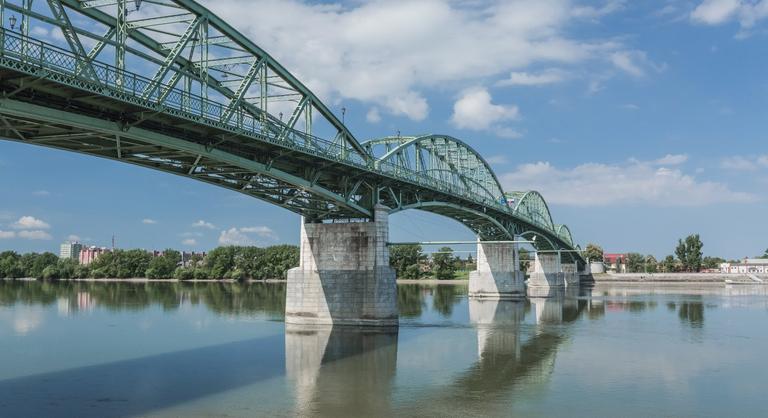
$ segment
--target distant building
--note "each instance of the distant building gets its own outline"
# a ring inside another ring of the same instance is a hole
[[[744,258],[741,262],[735,263],[720,263],[720,272],[725,273],[755,274],[768,274],[768,259],[754,259]]]
[[[61,244],[59,257],[62,259],[68,259],[79,260],[80,253],[82,249],[82,245],[77,242],[68,242]]]
[[[96,258],[102,254],[111,251],[108,249],[103,247],[99,247],[91,246],[92,247],[81,248],[79,255],[79,260],[80,264],[87,265],[91,264]]]
[[[604,253],[604,262],[608,270],[618,273],[626,273],[627,266],[626,263],[627,258],[627,254],[623,253]]]

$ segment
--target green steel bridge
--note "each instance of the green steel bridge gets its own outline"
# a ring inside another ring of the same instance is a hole
[[[0,0],[0,136],[4,139],[102,157],[176,174],[231,189],[288,209],[313,221],[372,218],[374,205],[381,203],[396,212],[414,208],[446,216],[471,228],[482,240],[512,240],[519,236],[533,241],[537,250],[562,251],[562,259],[584,262],[567,226],[554,223],[544,198],[536,191],[505,193],[488,163],[464,141],[445,135],[395,136],[360,142],[312,92],[258,45],[193,0]]]

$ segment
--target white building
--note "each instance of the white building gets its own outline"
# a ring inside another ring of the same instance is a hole
[[[720,268],[721,272],[726,273],[755,274],[768,274],[768,259],[753,259],[745,258],[742,262],[736,263],[721,263]]]
[[[60,253],[59,257],[62,259],[68,259],[79,260],[80,253],[82,249],[82,245],[77,242],[66,242],[60,245]]]

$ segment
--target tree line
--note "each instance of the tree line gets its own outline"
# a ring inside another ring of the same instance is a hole
[[[198,254],[182,263],[181,252],[171,249],[165,250],[159,257],[140,249],[110,251],[100,255],[89,265],[83,265],[72,259],[61,259],[55,254],[49,252],[19,254],[13,251],[0,252],[0,278],[74,279],[91,278],[134,278],[196,280],[219,280],[223,279],[240,280],[282,279],[286,277],[287,270],[298,265],[299,255],[299,247],[291,245],[278,245],[264,248],[237,246],[218,247],[204,257]]]
[[[627,253],[624,260],[616,260],[616,271],[623,271],[622,264],[629,273],[652,273],[663,272],[667,273],[678,272],[699,272],[703,269],[714,269],[719,268],[720,264],[726,262],[725,258],[708,256],[703,256],[703,242],[698,234],[693,234],[678,240],[674,255],[668,255],[659,261],[652,255],[644,255],[634,252]],[[601,246],[591,243],[586,246],[583,256],[592,261],[604,261],[604,254]],[[768,249],[765,254],[768,255]]]

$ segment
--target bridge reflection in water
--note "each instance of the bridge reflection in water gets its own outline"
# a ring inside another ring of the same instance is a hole
[[[554,368],[556,354],[562,343],[568,340],[568,327],[558,326],[576,321],[589,308],[590,288],[571,288],[567,293],[563,288],[545,296],[519,301],[468,299],[470,325],[477,334],[477,360],[463,371],[456,374],[441,385],[433,386],[416,397],[419,401],[411,403],[392,402],[397,367],[399,334],[397,328],[381,329],[287,325],[285,340],[286,371],[295,393],[296,415],[340,416],[353,411],[360,416],[386,416],[394,414],[429,414],[429,404],[437,404],[442,411],[451,410],[460,415],[480,410],[489,411],[488,399],[495,394],[506,394],[522,385],[528,390],[547,383]],[[425,287],[416,286],[401,290],[401,301],[408,300],[417,308],[427,304],[412,294],[416,291],[424,293]],[[408,326],[400,330],[408,333]],[[411,293],[408,299],[403,293]],[[434,292],[432,298],[440,297]]]

